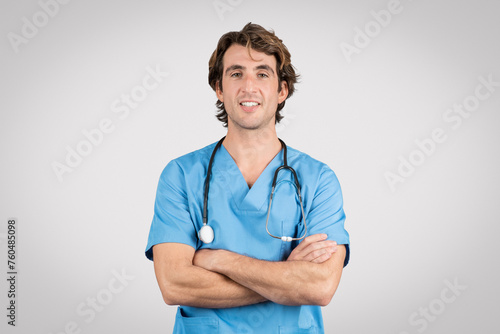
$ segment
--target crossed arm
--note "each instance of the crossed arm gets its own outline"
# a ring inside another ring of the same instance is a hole
[[[156,277],[165,302],[170,305],[184,305],[208,308],[219,308],[244,306],[269,300],[283,305],[328,305],[335,292],[340,280],[346,251],[344,246],[328,240],[324,234],[315,234],[304,239],[292,252],[286,261],[275,262],[259,260],[228,251],[204,249],[196,251],[190,246],[178,243],[163,243],[154,246],[153,251]]]

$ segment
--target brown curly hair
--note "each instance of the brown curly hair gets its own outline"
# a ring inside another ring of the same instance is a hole
[[[216,49],[212,54],[209,61],[209,70],[208,81],[213,90],[216,91],[218,82],[221,92],[222,90],[223,64],[223,57],[226,51],[234,44],[238,44],[247,48],[250,56],[250,49],[276,57],[278,78],[279,82],[285,81],[288,88],[288,96],[282,103],[278,104],[276,112],[275,122],[278,123],[283,117],[280,113],[284,106],[286,99],[292,96],[295,89],[294,84],[298,82],[299,75],[295,73],[295,69],[291,63],[291,56],[287,48],[279,38],[275,34],[273,30],[269,31],[259,25],[250,22],[239,32],[234,31],[224,34],[219,40]],[[227,128],[228,116],[223,103],[217,99],[216,106],[218,110],[216,116]],[[281,92],[281,83],[278,89]]]

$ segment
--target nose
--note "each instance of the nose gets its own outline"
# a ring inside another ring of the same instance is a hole
[[[251,76],[247,76],[245,80],[244,81],[243,87],[243,91],[249,93],[255,93],[256,91],[256,85],[255,78],[254,78]]]

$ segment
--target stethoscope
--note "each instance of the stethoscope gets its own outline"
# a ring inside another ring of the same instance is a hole
[[[307,234],[307,225],[305,217],[303,205],[300,192],[300,185],[295,170],[287,164],[287,146],[282,140],[278,138],[283,148],[284,164],[276,169],[273,180],[272,185],[266,221],[266,231],[271,237],[288,242],[304,239]],[[278,176],[278,175],[281,170],[289,170],[293,175],[295,183],[294,183],[299,200],[304,222],[304,234],[299,238],[287,236],[278,237],[270,233],[268,228],[268,224],[272,202]],[[198,234],[199,239],[204,243],[211,243],[214,238],[214,232],[211,226],[207,225],[207,209],[209,188],[210,178],[212,170],[212,166],[215,154],[222,144],[222,143],[225,138],[224,136],[216,145],[212,153],[210,158],[206,177],[204,185],[203,219],[203,225],[199,231]]]

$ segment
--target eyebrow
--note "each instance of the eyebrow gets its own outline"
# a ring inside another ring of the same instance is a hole
[[[228,67],[225,72],[226,76],[230,71],[237,70],[242,70],[247,69],[243,66],[239,65],[232,65]],[[264,64],[263,65],[259,65],[254,68],[257,70],[266,70],[270,72],[274,75],[275,74],[274,70],[268,65]]]
[[[275,73],[273,69],[269,66],[265,64],[261,65],[260,65],[256,67],[257,70],[261,69],[266,70],[270,72],[274,75]]]
[[[225,74],[227,75],[230,71],[244,69],[244,67],[240,65],[232,65],[226,69]]]

